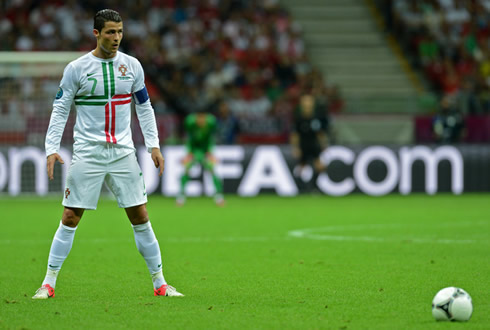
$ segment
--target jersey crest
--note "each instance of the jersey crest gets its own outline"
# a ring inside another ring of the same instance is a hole
[[[126,73],[128,69],[127,68],[124,64],[121,64],[118,69],[119,71],[120,73],[121,71],[121,76],[126,76]]]

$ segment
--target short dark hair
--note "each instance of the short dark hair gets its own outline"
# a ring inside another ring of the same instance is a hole
[[[109,21],[118,23],[123,21],[120,15],[117,11],[110,9],[104,9],[99,11],[98,11],[94,17],[94,29],[98,30],[100,33],[104,26],[105,26],[105,22]]]

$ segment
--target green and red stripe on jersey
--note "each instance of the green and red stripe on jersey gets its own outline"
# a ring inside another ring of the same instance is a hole
[[[131,94],[120,94],[118,95],[114,95],[111,102],[106,103],[105,108],[105,128],[106,142],[116,144],[117,142],[115,135],[115,131],[116,107],[118,105],[130,104],[132,99],[131,98]]]
[[[117,142],[115,135],[116,111],[116,106],[119,105],[130,104],[132,100],[131,98],[132,94],[115,94],[115,79],[113,62],[101,63],[102,67],[104,86],[104,95],[83,95],[75,96],[75,105],[98,106],[105,106],[105,134],[107,142],[116,144]]]

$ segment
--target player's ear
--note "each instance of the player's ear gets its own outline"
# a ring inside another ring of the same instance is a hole
[[[93,34],[98,40],[98,38],[100,34],[98,30],[97,29],[93,29]]]

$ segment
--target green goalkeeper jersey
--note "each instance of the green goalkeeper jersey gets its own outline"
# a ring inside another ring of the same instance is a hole
[[[211,114],[191,114],[186,117],[184,124],[184,127],[187,134],[187,142],[186,144],[188,151],[194,154],[199,153],[204,153],[211,152],[215,144],[214,137],[216,131],[217,125],[216,118]],[[199,125],[198,116],[204,116],[205,118],[202,125]]]

